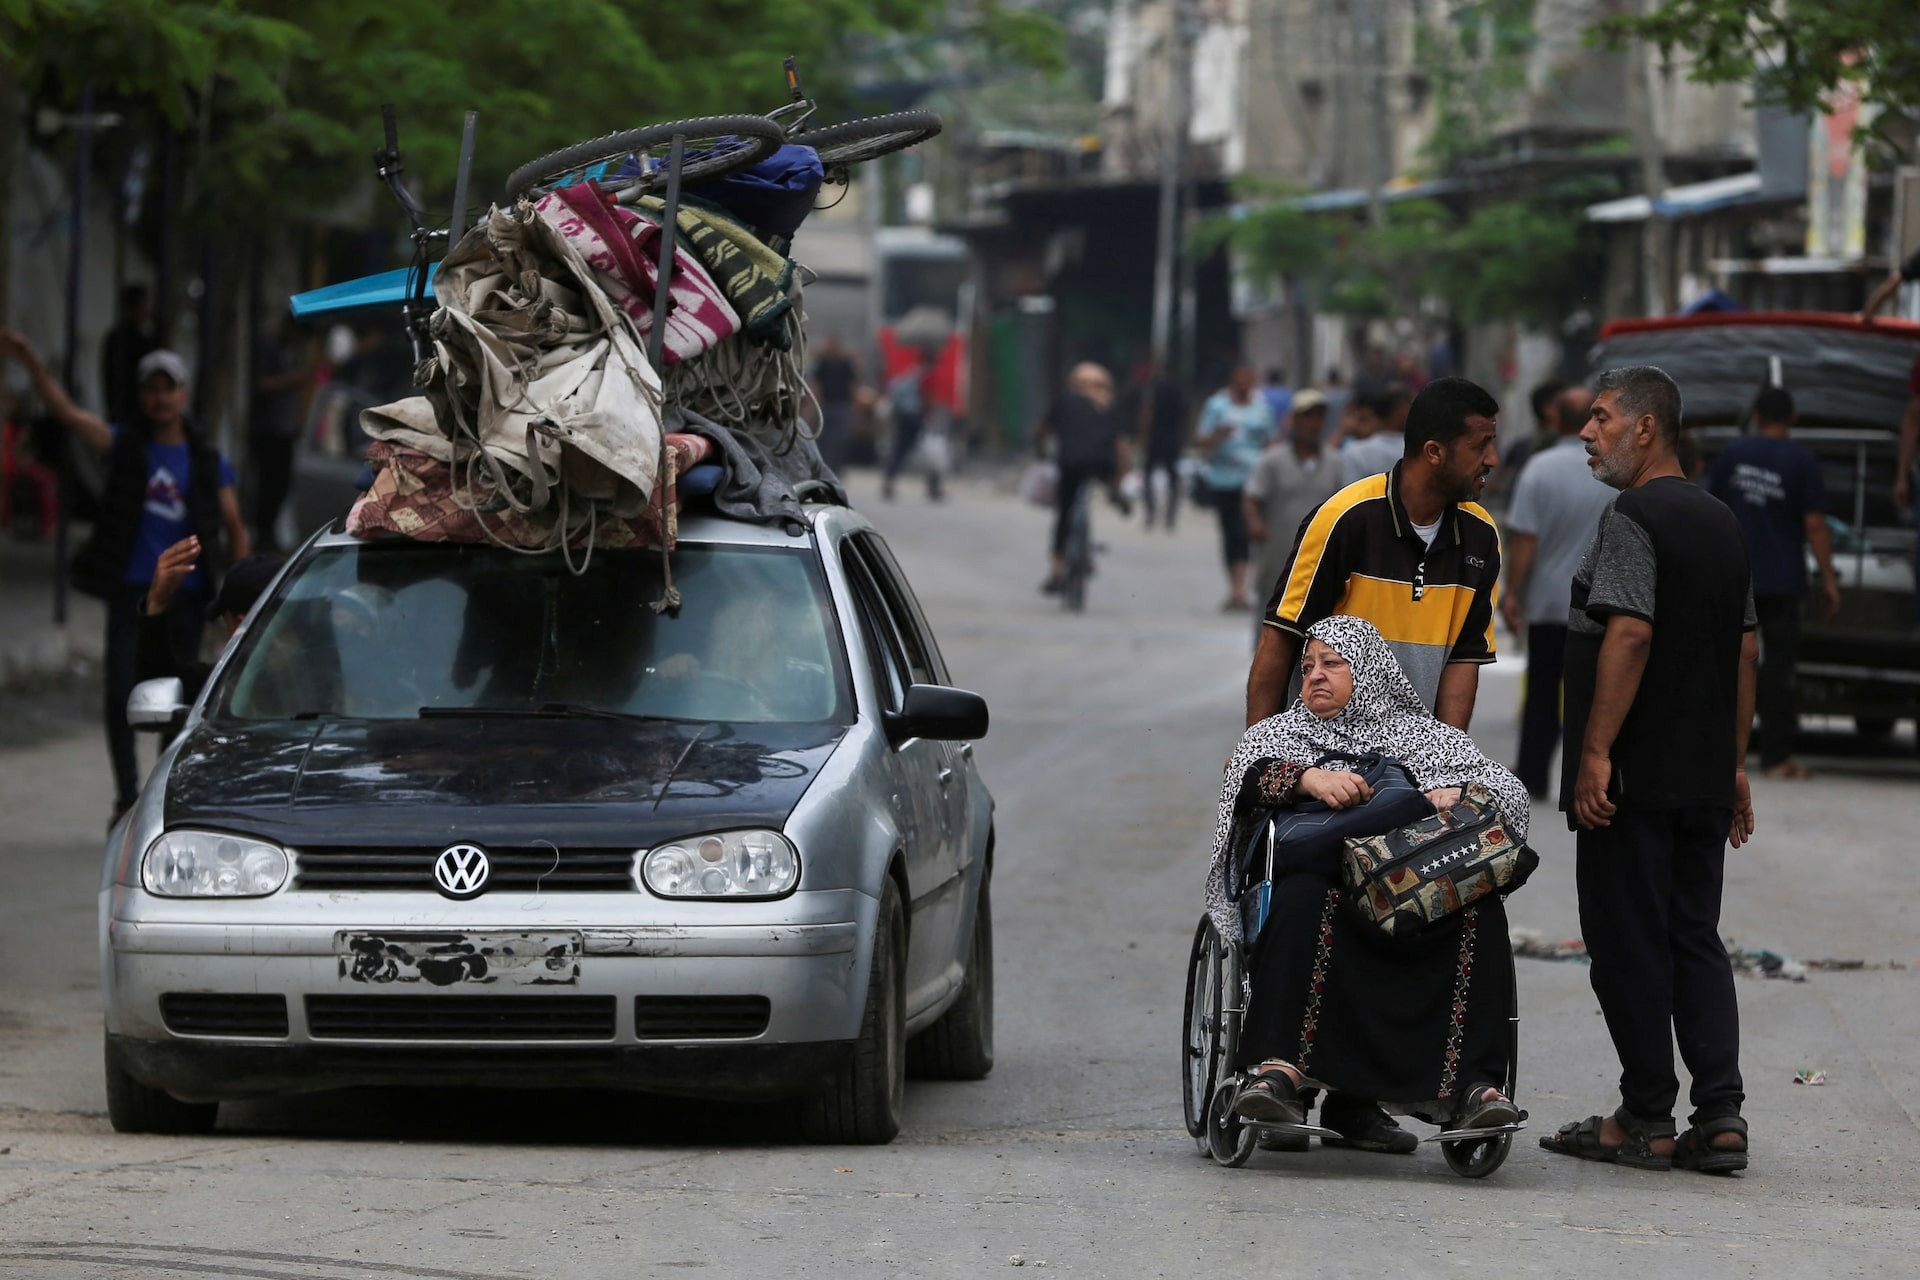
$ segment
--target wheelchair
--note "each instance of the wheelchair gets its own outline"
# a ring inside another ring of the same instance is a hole
[[[1273,882],[1276,851],[1274,813],[1249,824],[1251,833],[1232,862],[1228,890],[1243,918],[1242,942],[1229,946],[1210,917],[1203,913],[1191,947],[1183,1014],[1182,1075],[1184,1120],[1200,1154],[1232,1169],[1245,1164],[1263,1138],[1339,1137],[1333,1130],[1315,1125],[1245,1121],[1234,1112],[1234,1101],[1246,1077],[1236,1066],[1240,1029],[1250,993],[1246,954],[1265,921],[1268,886]],[[1514,1123],[1476,1128],[1443,1128],[1436,1138],[1448,1167],[1464,1178],[1485,1178],[1506,1160],[1514,1133],[1525,1127],[1526,1110]],[[1508,1027],[1506,1097],[1515,1098],[1518,1033],[1517,977],[1510,950],[1504,975],[1515,998]],[[1384,1104],[1389,1109],[1421,1118],[1446,1111],[1444,1103]],[[1325,1089],[1328,1085],[1309,1076],[1304,1086]],[[1252,879],[1256,867],[1264,869],[1264,881]]]

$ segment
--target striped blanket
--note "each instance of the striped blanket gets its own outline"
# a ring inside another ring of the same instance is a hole
[[[688,195],[676,212],[679,232],[740,317],[746,332],[760,341],[784,350],[792,343],[784,321],[792,305],[794,265],[789,258],[723,210]],[[636,205],[656,222],[665,217],[664,201],[656,197],[642,197]]]
[[[658,218],[649,219],[617,205],[592,182],[557,189],[540,199],[533,208],[580,252],[611,302],[633,321],[643,340],[650,336],[657,288],[660,230]],[[741,329],[741,319],[697,255],[677,246],[663,346],[664,364],[696,359]]]

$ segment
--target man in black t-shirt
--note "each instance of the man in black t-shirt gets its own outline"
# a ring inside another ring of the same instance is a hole
[[[1074,504],[1082,487],[1095,481],[1113,485],[1130,467],[1129,445],[1111,376],[1103,366],[1085,361],[1070,371],[1067,390],[1055,401],[1034,434],[1035,449],[1043,451],[1049,438],[1056,443],[1055,461],[1058,468],[1049,575],[1040,588],[1047,594],[1059,592],[1065,573],[1065,550]]]
[[[1166,477],[1166,503],[1165,526],[1170,532],[1174,527],[1180,495],[1179,462],[1189,434],[1187,395],[1178,378],[1162,365],[1156,364],[1139,396],[1137,430],[1144,461],[1143,488],[1144,524],[1151,529],[1156,519],[1155,475],[1162,472]]]
[[[835,336],[828,336],[822,346],[813,370],[813,387],[821,409],[821,420],[817,444],[820,454],[828,466],[836,469],[845,466],[851,441],[855,402],[859,384],[857,367]]]
[[[1577,836],[1577,886],[1592,983],[1622,1065],[1621,1106],[1613,1115],[1569,1123],[1540,1144],[1550,1151],[1638,1167],[1728,1172],[1748,1164],[1733,974],[1718,930],[1726,844],[1742,845],[1755,828],[1744,762],[1754,703],[1758,648],[1747,555],[1739,525],[1724,505],[1683,476],[1675,454],[1681,423],[1679,391],[1667,374],[1646,366],[1610,370],[1598,379],[1590,418],[1581,433],[1595,476],[1622,492],[1608,509],[1574,577],[1565,668],[1566,732],[1561,803]],[[1675,1035],[1692,1079],[1690,1128],[1676,1140],[1672,1111],[1679,1089],[1672,1058]]]

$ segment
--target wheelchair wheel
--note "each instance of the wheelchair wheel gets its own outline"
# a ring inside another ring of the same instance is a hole
[[[1182,1058],[1182,1095],[1184,1118],[1189,1135],[1195,1139],[1201,1156],[1209,1154],[1207,1111],[1219,1071],[1222,998],[1220,963],[1221,949],[1218,934],[1210,918],[1203,916],[1195,934],[1190,954],[1183,1021]]]
[[[614,133],[570,145],[521,166],[509,176],[505,190],[510,201],[552,186],[565,177],[604,162],[618,161],[633,153],[652,153],[662,158],[662,169],[617,183],[623,194],[643,194],[665,186],[664,153],[676,133],[685,137],[687,154],[682,166],[682,182],[688,185],[722,176],[766,158],[786,140],[780,125],[759,115],[732,115],[673,121]]]
[[[1462,1177],[1478,1179],[1489,1176],[1503,1164],[1510,1150],[1512,1134],[1502,1134],[1496,1137],[1472,1139],[1441,1143],[1442,1153],[1449,1167]]]
[[[1210,1153],[1218,1164],[1232,1169],[1245,1164],[1255,1149],[1257,1142],[1257,1133],[1243,1123],[1232,1108],[1238,1089],[1237,1081],[1230,1076],[1218,1084],[1209,1107],[1207,1133]]]

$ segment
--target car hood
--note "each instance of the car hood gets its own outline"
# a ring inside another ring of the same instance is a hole
[[[566,718],[529,720],[433,718],[415,721],[338,721],[202,724],[181,746],[167,778],[166,825],[203,825],[306,845],[436,843],[448,840],[553,841],[572,847],[641,844],[703,830],[756,826],[779,828],[846,731],[833,725],[706,724]]]

